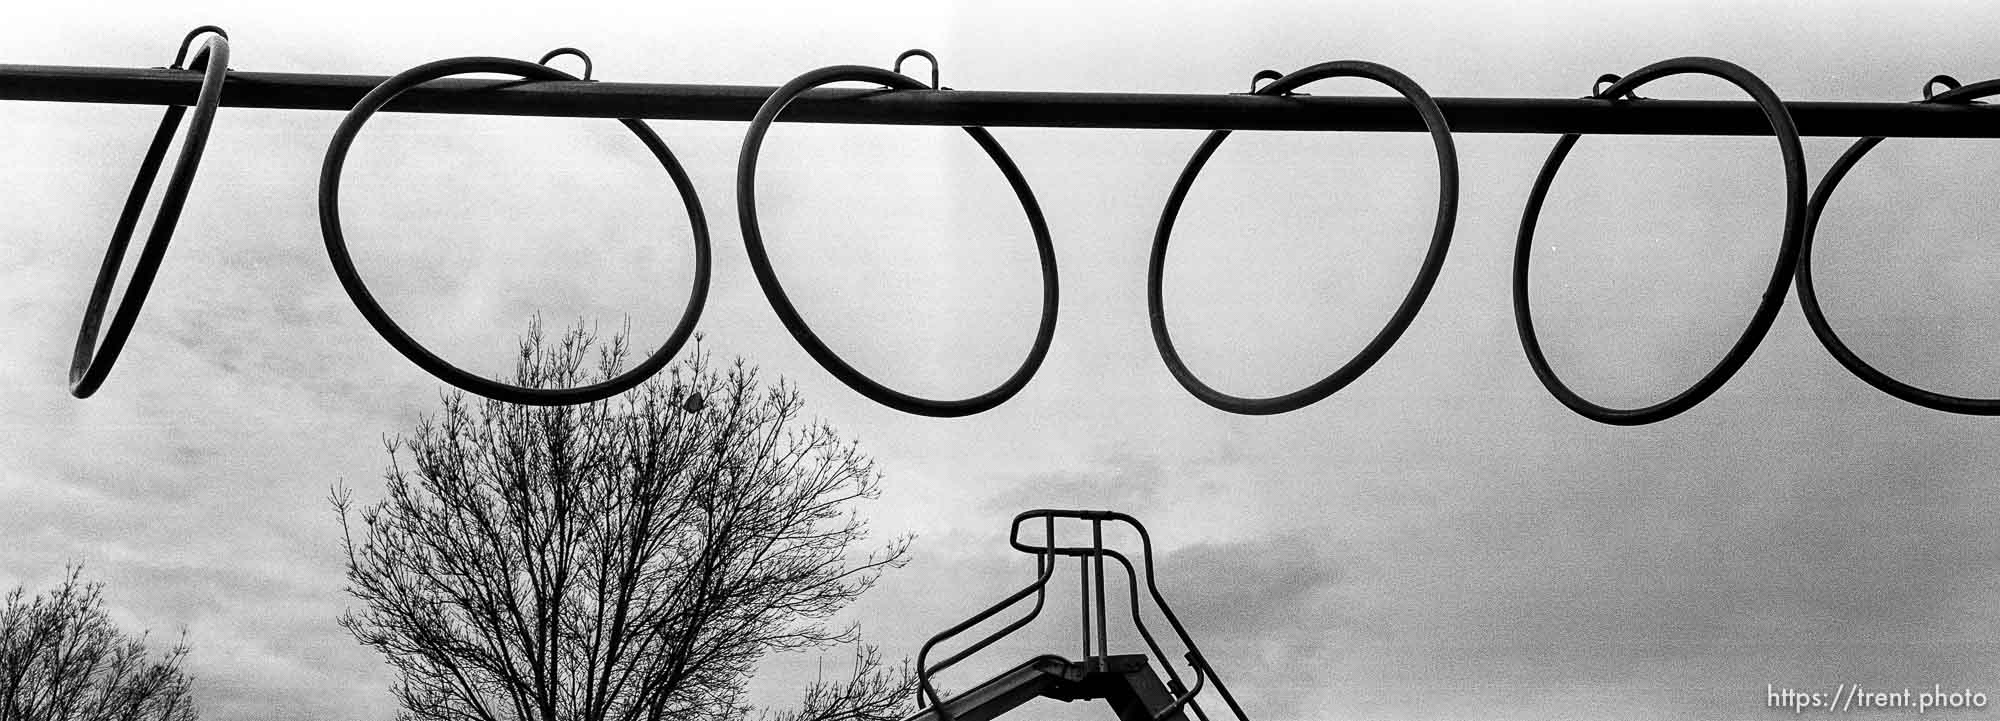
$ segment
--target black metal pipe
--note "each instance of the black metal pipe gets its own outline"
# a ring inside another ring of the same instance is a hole
[[[1108,627],[1106,606],[1108,605],[1105,593],[1103,536],[1101,520],[1093,520],[1092,525],[1096,606],[1098,636],[1097,641],[1097,655],[1102,659],[1108,659]],[[1090,588],[1083,589],[1087,596],[1090,592]]]
[[[885,90],[828,87],[807,92],[785,110],[784,121],[946,126],[1389,131],[1423,132],[1421,119],[1402,98],[1337,96],[1270,97],[1238,94],[1165,94],[1161,93]],[[537,116],[748,121],[775,87],[683,84],[445,79],[415,87],[387,106],[385,111]],[[1655,99],[1617,102],[1582,98],[1436,98],[1454,132],[1676,135],[1769,135],[1769,124],[1753,102]],[[1793,101],[1785,103],[1803,136],[2000,138],[2000,107],[1990,105]],[[50,101],[157,105],[188,104],[198,92],[201,74],[184,70],[0,64],[0,100]],[[348,110],[384,76],[231,71],[220,102],[227,107]]]

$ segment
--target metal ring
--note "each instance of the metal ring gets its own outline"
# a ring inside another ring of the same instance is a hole
[[[170,105],[163,115],[112,234],[80,325],[69,372],[70,392],[79,399],[92,396],[108,376],[127,341],[166,252],[203,153],[226,78],[230,43],[220,29],[205,25],[188,34],[172,66],[178,68],[192,39],[205,32],[213,33],[195,53],[190,68],[203,71],[203,79],[185,137],[152,226],[135,265],[128,286],[100,340],[99,333],[103,315],[133,233],[168,148],[187,106]]]
[[[1437,104],[1416,82],[1391,68],[1367,61],[1338,61],[1318,64],[1294,72],[1257,89],[1255,94],[1281,96],[1304,84],[1332,77],[1362,77],[1387,85],[1405,97],[1424,121],[1435,146],[1440,177],[1438,209],[1430,244],[1413,284],[1388,322],[1364,348],[1333,373],[1298,391],[1265,398],[1238,397],[1214,389],[1195,376],[1179,355],[1167,326],[1163,306],[1163,272],[1170,235],[1183,201],[1206,162],[1232,131],[1213,130],[1190,158],[1170,194],[1157,228],[1148,268],[1147,299],[1153,336],[1162,358],[1177,381],[1194,396],[1217,409],[1240,414],[1263,415],[1287,412],[1318,402],[1356,379],[1384,355],[1413,321],[1441,271],[1454,227],[1458,192],[1458,172],[1455,149],[1448,124]]]
[[[1613,425],[1639,425],[1661,421],[1692,408],[1724,385],[1757,348],[1781,308],[1802,244],[1807,179],[1799,135],[1784,103],[1763,81],[1734,63],[1707,57],[1683,57],[1651,64],[1595,93],[1599,98],[1611,98],[1630,93],[1646,83],[1666,76],[1693,73],[1719,77],[1746,91],[1762,109],[1779,141],[1787,182],[1786,213],[1777,260],[1763,296],[1748,326],[1723,359],[1691,387],[1664,402],[1636,409],[1615,409],[1587,401],[1564,384],[1551,368],[1541,348],[1534,328],[1529,303],[1528,272],[1534,231],[1549,188],[1563,161],[1581,135],[1565,134],[1556,142],[1535,181],[1523,214],[1513,266],[1513,296],[1516,325],[1531,367],[1552,395],[1570,409],[1592,420]]]
[[[957,400],[931,400],[893,390],[865,376],[834,353],[811,330],[787,296],[766,251],[757,216],[755,184],[758,156],[764,137],[775,119],[793,100],[812,88],[835,82],[854,81],[883,85],[896,90],[931,89],[920,81],[887,69],[843,64],[810,71],[781,86],[763,103],[749,125],[739,156],[736,191],[740,224],[747,252],[761,289],[786,328],[809,355],[847,386],[878,403],[907,413],[935,417],[960,417],[989,410],[1016,394],[1035,374],[1049,349],[1056,321],[1058,301],[1057,269],[1052,242],[1043,214],[1025,178],[999,143],[982,127],[963,127],[1000,169],[1022,205],[1036,241],[1043,284],[1042,312],[1035,338],[1027,357],[1012,375],[995,388],[979,395]]]
[[[695,277],[686,307],[667,341],[639,364],[610,379],[592,385],[561,389],[528,388],[485,379],[460,369],[434,355],[400,328],[375,300],[358,273],[349,254],[339,218],[339,186],[345,160],[355,137],[369,117],[402,93],[428,81],[459,74],[490,73],[514,75],[530,80],[579,80],[571,74],[539,64],[498,57],[461,57],[423,64],[389,78],[365,95],[346,115],[334,134],[323,163],[318,192],[320,223],[329,258],[346,293],[375,330],[401,354],[437,378],[466,391],[504,402],[532,405],[565,405],[597,401],[631,389],[654,374],[674,356],[692,333],[703,308],[709,283],[710,251],[705,220],[693,184],[664,142],[638,118],[619,120],[646,145],[674,181],[691,222],[695,254]]]
[[[1807,210],[1806,230],[1795,274],[1801,307],[1815,335],[1832,356],[1853,375],[1887,394],[1910,403],[1940,411],[1970,415],[1989,416],[2000,415],[2000,398],[1976,398],[1953,396],[1923,389],[1896,379],[1867,363],[1845,344],[1825,318],[1814,287],[1811,271],[1812,249],[1818,223],[1824,210],[1839,182],[1871,150],[1882,141],[1882,137],[1866,137],[1855,142],[1832,164],[1815,189]],[[1966,103],[2000,93],[2000,80],[1988,80],[1961,87],[1946,75],[1925,83],[1926,103]],[[1931,85],[1942,82],[1952,89],[1933,95]]]

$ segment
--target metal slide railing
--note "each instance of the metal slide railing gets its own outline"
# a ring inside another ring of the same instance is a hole
[[[1105,559],[1115,560],[1124,570],[1128,583],[1128,604],[1133,625],[1167,676],[1167,689],[1174,695],[1170,704],[1153,712],[1153,719],[1164,719],[1186,708],[1200,721],[1209,719],[1196,698],[1210,684],[1237,721],[1249,721],[1237,700],[1204,656],[1160,590],[1156,579],[1151,538],[1145,526],[1132,516],[1114,511],[1038,509],[1017,514],[1010,527],[1009,544],[1016,550],[1036,556],[1037,579],[1007,597],[930,638],[921,649],[917,659],[920,707],[936,708],[940,721],[951,721],[931,678],[1034,621],[1045,605],[1046,589],[1060,557],[1073,557],[1079,560],[1082,635],[1085,667],[1102,671],[1109,656],[1108,607],[1105,585]],[[1124,553],[1105,547],[1102,528],[1107,521],[1129,525],[1140,538],[1147,594],[1187,651],[1184,656],[1194,675],[1192,687],[1179,674],[1141,614],[1139,570]],[[928,663],[931,650],[1033,595],[1035,600],[1029,612],[941,661]],[[1056,519],[1084,520],[1091,523],[1090,546],[1057,546]],[[1046,538],[1041,546],[1025,544],[1019,536],[1024,522],[1042,519]]]

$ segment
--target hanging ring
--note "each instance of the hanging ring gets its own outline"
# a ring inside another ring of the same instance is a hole
[[[1755,351],[1779,312],[1800,253],[1804,231],[1807,179],[1799,135],[1786,107],[1766,83],[1739,66],[1716,58],[1684,57],[1654,63],[1593,93],[1602,99],[1627,95],[1646,83],[1667,76],[1692,73],[1712,76],[1728,81],[1748,93],[1761,108],[1779,141],[1786,177],[1786,213],[1776,261],[1768,284],[1748,326],[1720,362],[1688,389],[1665,401],[1637,409],[1616,409],[1589,402],[1564,384],[1551,368],[1538,341],[1531,314],[1528,275],[1533,236],[1547,192],[1568,153],[1581,135],[1564,134],[1551,150],[1534,183],[1523,214],[1514,259],[1512,284],[1516,325],[1531,367],[1547,390],[1568,408],[1592,420],[1611,425],[1639,425],[1662,421],[1694,407],[1724,385]]]
[[[1035,374],[1049,349],[1055,326],[1058,302],[1057,266],[1050,234],[1040,207],[1020,170],[990,133],[981,127],[962,127],[987,154],[1009,183],[1023,208],[1035,238],[1042,277],[1042,307],[1039,325],[1028,355],[1012,375],[995,388],[976,396],[955,400],[933,400],[902,393],[874,381],[844,361],[816,336],[791,302],[775,272],[761,234],[756,205],[756,173],[760,147],[772,123],[789,104],[806,91],[830,83],[851,81],[878,84],[897,90],[926,90],[922,82],[892,70],[843,64],[810,71],[781,86],[763,103],[749,125],[739,156],[736,191],[740,225],[747,253],[762,291],[786,328],[813,359],[847,386],[878,403],[907,413],[935,417],[960,417],[989,410],[1016,394]]]
[[[115,226],[80,325],[69,372],[71,395],[80,398],[90,397],[104,382],[122,351],[155,278],[179,218],[206,145],[226,77],[230,46],[225,32],[213,26],[203,26],[187,34],[171,67],[178,70],[192,41],[203,33],[213,34],[195,52],[189,69],[202,71],[203,77],[182,147],[170,176],[153,224],[111,322],[99,338],[103,315],[131,238],[157,174],[187,107],[173,104],[166,109]]]
[[[1934,410],[1967,415],[1991,416],[2000,415],[2000,398],[1975,398],[1946,395],[1905,383],[1872,366],[1846,345],[1826,319],[1816,293],[1811,270],[1812,251],[1818,223],[1838,184],[1855,165],[1882,141],[1883,137],[1868,137],[1857,140],[1832,164],[1815,189],[1808,206],[1806,230],[1796,271],[1796,280],[1801,307],[1811,328],[1821,343],[1838,362],[1859,379],[1898,399]],[[1964,87],[1949,76],[1940,75],[1927,82],[1923,89],[1926,103],[1968,103],[2000,93],[2000,79],[1983,81]],[[1945,85],[1950,89],[1941,93],[1933,93],[1933,85]]]
[[[555,58],[566,55],[577,57],[582,61],[584,68],[582,79],[586,81],[592,80],[593,64],[591,58],[582,50],[572,47],[561,47],[548,51],[536,63],[546,66]]]
[[[892,66],[892,71],[900,74],[904,61],[912,57],[921,57],[927,60],[931,67],[931,79],[930,90],[943,90],[940,80],[940,68],[937,58],[927,50],[921,49],[911,49],[905,51],[898,56]]]
[[[1458,193],[1458,170],[1454,143],[1445,117],[1433,99],[1414,81],[1394,69],[1366,61],[1335,61],[1304,68],[1256,89],[1258,95],[1282,96],[1307,83],[1334,77],[1361,77],[1389,86],[1410,102],[1427,127],[1435,147],[1439,176],[1439,199],[1429,248],[1413,283],[1389,321],[1361,351],[1329,375],[1298,391],[1264,398],[1239,397],[1216,390],[1196,377],[1180,356],[1168,330],[1163,303],[1163,273],[1170,236],[1184,200],[1207,161],[1233,131],[1213,130],[1186,164],[1170,194],[1157,228],[1148,267],[1147,297],[1151,326],[1158,350],[1174,378],[1195,397],[1216,408],[1233,413],[1259,415],[1288,412],[1322,400],[1358,378],[1388,351],[1412,322],[1436,282],[1448,250],[1455,221]]]
[[[346,157],[358,132],[372,115],[401,94],[425,82],[458,74],[487,73],[514,75],[528,80],[573,81],[580,79],[559,69],[514,59],[491,57],[461,57],[423,64],[389,78],[369,92],[348,112],[334,134],[323,163],[318,192],[320,223],[329,257],[345,291],[368,322],[397,351],[432,375],[456,387],[497,401],[529,405],[568,405],[601,400],[633,388],[665,366],[691,335],[704,305],[710,273],[709,239],[702,209],[690,178],[662,140],[640,119],[619,119],[648,148],[673,180],[691,224],[695,252],[694,281],[685,309],[668,339],[642,362],[610,379],[592,385],[559,389],[530,388],[489,380],[464,371],[433,354],[399,327],[372,295],[353,264],[340,223],[339,188]]]

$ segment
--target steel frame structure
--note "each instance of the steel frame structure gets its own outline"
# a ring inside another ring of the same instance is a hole
[[[813,70],[779,87],[598,82],[586,53],[561,47],[536,62],[471,56],[435,61],[392,77],[228,71],[228,38],[220,28],[204,25],[186,35],[172,65],[161,69],[0,64],[0,100],[140,104],[169,108],[109,246],[81,327],[71,371],[72,394],[87,398],[110,371],[138,314],[199,159],[209,120],[219,107],[334,110],[347,112],[322,169],[319,198],[322,232],[343,287],[380,334],[407,358],[453,386],[507,402],[547,405],[597,401],[637,384],[676,354],[697,321],[707,289],[708,243],[701,205],[672,155],[641,119],[748,121],[750,128],[739,154],[736,198],[745,244],[765,295],[790,332],[824,369],[865,397],[904,412],[943,418],[975,414],[1006,402],[1038,371],[1054,331],[1059,295],[1052,241],[1027,181],[985,127],[1208,129],[1209,138],[1188,162],[1161,218],[1149,264],[1149,311],[1157,347],[1177,381],[1203,402],[1230,413],[1277,414],[1317,403],[1363,373],[1389,348],[1421,308],[1446,254],[1457,211],[1456,133],[1559,133],[1525,209],[1515,256],[1514,306],[1518,329],[1537,378],[1559,400],[1586,418],[1613,425],[1652,424],[1686,411],[1720,388],[1757,348],[1796,277],[1813,329],[1830,352],[1862,380],[1907,402],[1951,413],[2000,416],[2000,398],[1963,398],[1936,393],[1887,377],[1851,353],[1819,315],[1808,273],[1813,225],[1845,170],[1883,138],[2000,138],[2000,110],[1980,101],[2000,93],[2000,79],[1964,85],[1943,74],[1928,80],[1917,102],[1787,102],[1751,72],[1719,58],[1686,57],[1657,62],[1627,76],[1603,75],[1583,99],[1435,98],[1391,68],[1360,60],[1322,63],[1287,74],[1265,69],[1254,74],[1247,93],[1193,94],[1082,92],[958,91],[941,85],[937,58],[924,50],[906,51],[891,70],[846,64]],[[410,338],[379,308],[347,258],[338,202],[341,162],[363,120],[378,111],[620,119],[647,144],[680,187],[696,236],[697,280],[675,336],[637,368],[611,381],[576,389],[527,389],[489,381],[451,366]],[[1035,343],[1014,376],[992,391],[968,399],[936,400],[904,394],[870,379],[827,349],[793,309],[763,250],[755,203],[756,154],[764,133],[782,112],[790,122],[958,126],[972,134],[1006,175],[1035,231],[1042,268],[1043,308]],[[1161,302],[1160,275],[1179,202],[1214,148],[1234,130],[1428,132],[1437,150],[1440,178],[1437,222],[1426,264],[1396,314],[1364,351],[1315,385],[1279,396],[1246,399],[1219,392],[1193,376],[1174,351]],[[1545,193],[1569,148],[1584,134],[1774,136],[1784,156],[1787,180],[1786,224],[1763,303],[1731,352],[1692,388],[1652,406],[1627,410],[1601,406],[1575,395],[1547,365],[1535,340],[1526,275],[1533,230]],[[99,342],[101,319],[141,208],[178,118],[192,104],[196,119],[126,294]],[[1750,94],[1752,102],[1642,98],[1632,91],[1655,78],[1684,73],[1718,76]],[[1809,191],[1800,136],[1861,138],[1814,193]],[[1366,77],[1393,87],[1401,97],[1309,96],[1296,88],[1326,77]],[[558,55],[574,55],[585,64],[582,78],[546,67]],[[903,73],[902,64],[914,56],[930,62],[929,84]],[[504,73],[516,78],[496,80],[454,77],[469,73]],[[194,63],[181,67],[195,39],[205,36]],[[829,83],[853,81],[877,87],[827,88]]]
[[[1006,127],[1424,132],[1423,120],[1399,97],[1212,94],[822,88],[806,92],[787,107],[783,122]],[[776,86],[462,79],[441,79],[410,90],[382,109],[392,112],[729,121],[748,122]],[[1770,135],[1770,126],[1754,102],[1656,99],[1639,101],[1565,98],[1437,97],[1453,133],[1625,134],[1630,135]],[[0,100],[155,105],[188,104],[199,90],[201,73],[174,69],[0,64]],[[2000,106],[1901,102],[1785,101],[1803,136],[2000,138]],[[222,107],[347,111],[388,76],[231,71],[226,74]]]

